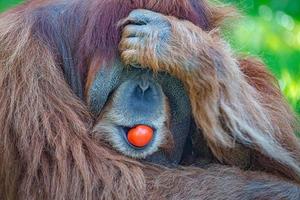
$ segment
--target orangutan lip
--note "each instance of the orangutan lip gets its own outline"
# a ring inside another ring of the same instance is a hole
[[[127,138],[128,132],[129,130],[137,126],[136,124],[135,126],[129,127],[123,126],[119,126],[119,129],[122,134],[122,135],[124,139],[130,147],[136,150],[143,150],[145,149],[153,143],[153,137],[150,143],[143,147],[139,147],[132,145],[128,140],[128,136]],[[156,130],[157,129],[153,128],[154,132],[154,136],[156,134]]]

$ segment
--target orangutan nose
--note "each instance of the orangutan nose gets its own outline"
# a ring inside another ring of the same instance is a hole
[[[144,76],[142,77],[141,78],[138,84],[139,85],[137,85],[142,92],[143,93],[145,93],[150,87],[149,80],[145,77]]]

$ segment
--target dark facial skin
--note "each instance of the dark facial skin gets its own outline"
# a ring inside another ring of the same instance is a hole
[[[88,93],[88,100],[90,108],[97,118],[97,122],[94,131],[95,135],[111,144],[118,151],[127,156],[139,159],[144,159],[153,163],[173,166],[178,164],[181,160],[185,144],[191,128],[191,111],[189,99],[180,81],[173,77],[164,73],[154,74],[150,71],[133,67],[126,67],[117,59],[114,63],[101,67],[101,69],[97,74],[91,87]],[[135,147],[128,142],[126,135],[129,129],[141,124],[152,127],[154,131],[154,135],[150,143],[142,148]]]

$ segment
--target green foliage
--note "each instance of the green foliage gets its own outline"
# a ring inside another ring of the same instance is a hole
[[[257,55],[262,58],[279,80],[281,88],[289,101],[296,111],[300,114],[300,11],[300,2],[297,0],[286,0],[282,1],[278,0],[225,0],[225,2],[234,4],[241,10],[245,12],[245,16],[241,20],[241,24],[238,25],[230,35],[229,39],[237,52],[245,52],[251,54]],[[22,1],[20,0],[0,0],[0,12]]]
[[[6,9],[14,6],[21,2],[21,0],[0,0],[0,11],[4,11]]]
[[[246,52],[261,57],[278,79],[281,88],[287,98],[298,114],[300,114],[300,20],[300,2],[296,0],[287,0],[283,1],[273,0],[261,0],[257,1],[251,0],[245,0],[241,1],[233,0],[228,0],[226,1],[238,6],[242,11],[246,11],[246,16],[242,18],[240,24],[234,30],[229,38],[234,48],[239,52]]]

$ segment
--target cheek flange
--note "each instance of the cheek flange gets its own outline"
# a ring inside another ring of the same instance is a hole
[[[124,68],[123,64],[118,60],[120,59],[116,59],[107,63],[103,63],[100,68],[96,75],[90,88],[88,88],[88,94],[87,99],[88,105],[92,113],[96,116],[101,112],[105,105],[105,104],[109,98],[110,93],[116,88],[118,87]]]

